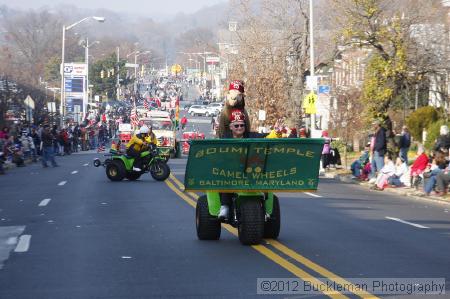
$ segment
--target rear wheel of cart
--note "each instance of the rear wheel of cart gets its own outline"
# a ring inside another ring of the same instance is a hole
[[[120,181],[124,179],[125,175],[125,168],[122,161],[114,160],[112,161],[106,165],[106,173],[108,178],[112,181]]]

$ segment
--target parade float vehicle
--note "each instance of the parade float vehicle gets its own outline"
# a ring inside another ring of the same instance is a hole
[[[156,137],[158,141],[158,147],[159,155],[164,157],[166,161],[170,158],[174,158],[176,155],[177,146],[176,133],[173,123],[169,113],[165,111],[151,111],[147,113],[147,117],[140,120],[145,124],[152,127],[152,130]]]
[[[187,155],[189,152],[190,146],[190,142],[191,140],[200,139],[205,139],[205,134],[200,132],[194,131],[187,131],[185,132],[184,133],[183,131],[181,143],[182,142],[181,146],[182,150],[182,154]]]
[[[129,142],[132,136],[133,132],[132,125],[128,123],[123,123],[119,124],[119,139],[122,144],[125,144]]]
[[[141,153],[142,165],[142,172],[133,171],[134,158],[120,152],[112,150],[110,153],[105,155],[106,159],[103,163],[99,158],[94,160],[94,167],[104,166],[106,169],[106,176],[112,181],[120,181],[126,178],[133,181],[139,179],[142,174],[149,172],[154,179],[158,181],[164,181],[170,176],[170,169],[164,158],[159,155],[156,147],[153,147]]]
[[[229,224],[237,229],[240,242],[245,245],[259,244],[263,238],[277,238],[279,234],[281,217],[279,199],[273,192],[301,192],[317,190],[318,183],[320,159],[323,146],[323,139],[293,139],[227,139],[195,140],[191,141],[185,176],[185,190],[194,192],[201,191],[207,193],[199,197],[196,208],[196,225],[197,235],[200,240],[219,240],[221,233],[221,223]],[[229,209],[229,216],[223,220],[218,218],[221,205],[220,198],[220,193],[232,193],[232,205]]]

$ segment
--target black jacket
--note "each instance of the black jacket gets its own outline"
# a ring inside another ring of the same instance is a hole
[[[402,133],[400,140],[400,145],[399,143],[400,148],[409,148],[411,145],[411,137],[409,133],[404,133],[403,135]]]
[[[49,133],[43,132],[41,138],[42,139],[43,147],[51,147],[53,146],[53,142],[54,138],[53,134],[50,131]]]
[[[450,136],[448,135],[440,135],[437,140],[436,145],[435,143],[434,150],[436,151],[441,150],[439,149],[444,148],[448,150],[450,147]]]
[[[381,127],[375,134],[375,143],[373,149],[373,150],[378,152],[380,155],[384,155],[386,152],[387,147],[386,138],[386,131],[385,129]]]

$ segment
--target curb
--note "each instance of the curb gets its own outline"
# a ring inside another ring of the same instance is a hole
[[[416,192],[411,190],[402,188],[387,188],[382,192],[387,192],[405,197],[411,199],[423,201],[427,201],[441,204],[450,205],[450,200],[443,199],[439,197],[433,196],[418,196],[414,194]],[[329,179],[333,179],[343,183],[349,184],[353,184],[363,186],[369,186],[368,182],[362,182],[353,180],[350,175],[343,175],[332,173],[326,173],[321,176]],[[376,191],[379,192],[381,191]]]

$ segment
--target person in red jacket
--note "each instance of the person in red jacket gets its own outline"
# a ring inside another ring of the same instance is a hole
[[[186,129],[185,128],[187,123],[187,119],[186,116],[183,116],[182,120],[181,118],[181,122],[182,130]]]
[[[429,162],[429,159],[425,152],[423,145],[419,145],[418,148],[417,157],[410,169],[411,182],[411,186],[413,186],[417,189],[421,179],[420,175],[423,173],[427,166]]]

